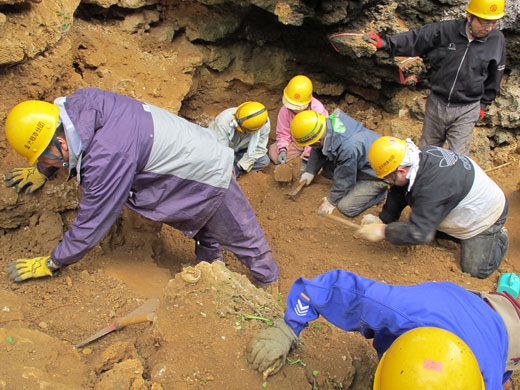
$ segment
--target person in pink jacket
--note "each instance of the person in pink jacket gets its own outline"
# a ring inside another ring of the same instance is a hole
[[[302,156],[302,163],[300,167],[300,172],[304,172],[310,154],[311,146],[304,147],[298,146],[295,142],[290,130],[290,125],[292,120],[297,113],[306,110],[314,111],[328,117],[329,113],[321,102],[312,96],[313,88],[311,80],[307,77],[303,75],[297,75],[291,79],[284,90],[282,101],[283,105],[278,114],[276,130],[276,142],[270,145],[269,150],[269,156],[275,164],[283,164],[297,157]]]

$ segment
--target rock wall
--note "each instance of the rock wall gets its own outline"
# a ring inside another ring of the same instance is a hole
[[[18,102],[29,99],[52,100],[86,86],[104,88],[145,100],[205,125],[222,109],[250,99],[261,99],[269,109],[271,121],[275,123],[282,89],[293,74],[304,73],[313,79],[315,92],[331,110],[339,106],[367,126],[384,134],[420,137],[425,98],[428,93],[427,65],[420,60],[403,62],[404,58],[392,58],[368,45],[358,36],[336,35],[369,31],[388,34],[404,31],[433,21],[464,16],[466,0],[420,0],[360,0],[356,1],[334,0],[315,2],[299,0],[245,0],[237,1],[215,0],[30,0],[0,0],[0,110],[1,126],[10,109]],[[506,162],[517,149],[517,134],[520,127],[520,49],[519,4],[517,0],[506,0],[506,18],[499,24],[507,40],[507,68],[499,95],[473,138],[472,155],[483,166]],[[0,204],[6,218],[0,218],[0,228],[11,229],[29,222],[35,207],[21,195],[14,196],[10,191]],[[62,178],[54,181],[54,192],[60,195],[44,207],[59,213],[76,208],[78,199],[65,201],[65,195],[79,192]],[[0,172],[25,164],[9,147],[2,132],[0,136]],[[399,65],[409,82],[400,83]]]

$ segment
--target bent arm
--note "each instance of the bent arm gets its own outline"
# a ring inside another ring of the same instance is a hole
[[[121,153],[115,153],[109,149],[102,150],[103,146],[97,145],[96,157],[84,159],[82,189],[83,189],[78,213],[70,229],[65,233],[61,242],[53,249],[51,257],[56,265],[61,266],[69,265],[78,261],[104,237],[119,215],[129,195],[135,172],[135,164],[126,156]]]
[[[288,295],[287,302],[287,309],[284,319],[297,335],[312,321],[321,316],[336,326],[347,331],[358,331],[368,338],[374,337],[376,331],[391,338],[389,335],[399,335],[407,328],[411,326],[412,321],[403,313],[393,308],[391,301],[386,299],[396,287],[362,277],[346,271],[337,269],[323,274],[311,280],[300,278],[295,281]]]

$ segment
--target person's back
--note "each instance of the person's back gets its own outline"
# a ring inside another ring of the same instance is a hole
[[[310,280],[301,277],[295,281],[288,295],[285,321],[298,335],[305,326],[320,315],[336,326],[347,331],[358,331],[367,338],[374,339],[373,344],[380,358],[397,337],[409,330],[419,327],[435,327],[445,329],[455,334],[465,341],[474,353],[489,389],[501,390],[505,374],[506,359],[508,348],[508,335],[502,319],[481,297],[450,282],[432,282],[408,286],[392,285],[362,277],[344,270],[333,270]],[[309,306],[304,311],[300,308]]]

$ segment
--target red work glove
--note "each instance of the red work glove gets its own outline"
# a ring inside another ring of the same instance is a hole
[[[482,109],[480,109],[480,120],[483,120],[485,115],[485,111]]]
[[[367,42],[372,44],[376,46],[377,49],[383,49],[387,46],[386,41],[383,41],[379,35],[374,32],[368,32],[363,35],[363,39]]]

